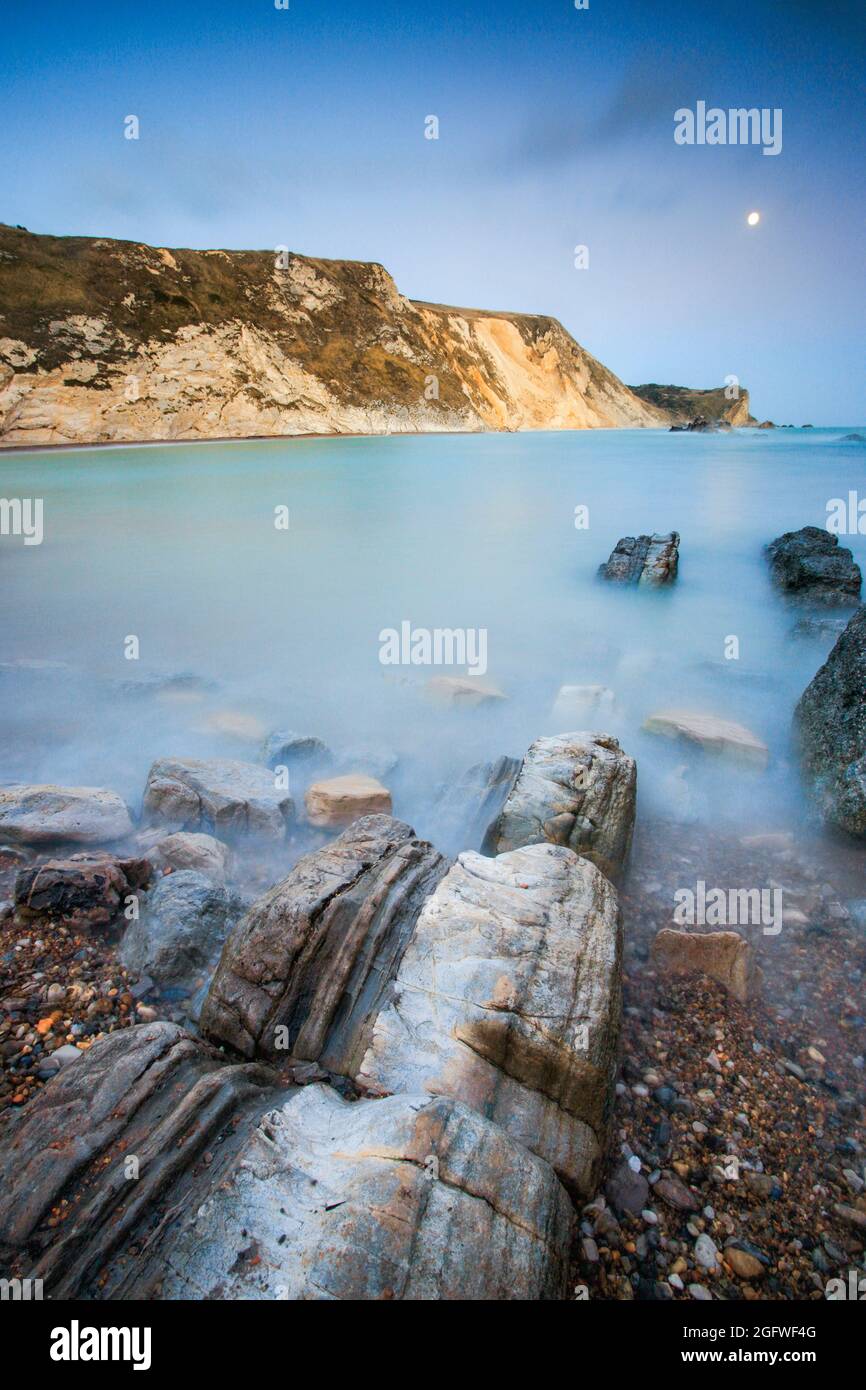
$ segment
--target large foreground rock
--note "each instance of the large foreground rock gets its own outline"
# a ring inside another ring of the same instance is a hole
[[[201,1028],[206,1035],[248,1057],[256,1055],[279,1060],[291,1055],[320,1063],[331,1071],[352,1076],[361,1060],[372,1023],[390,978],[398,966],[425,897],[433,891],[448,865],[431,845],[416,838],[410,827],[387,816],[361,817],[332,844],[303,858],[286,878],[254,905],[227,941],[202,1013]]]
[[[747,727],[734,721],[695,711],[671,710],[656,713],[647,718],[643,726],[646,732],[696,745],[709,754],[724,757],[739,764],[762,770],[766,767],[769,757],[768,747]]]
[[[756,963],[753,949],[749,942],[735,931],[693,932],[664,928],[655,937],[652,949],[653,958],[658,969],[663,974],[675,977],[706,975],[714,979],[740,1002],[745,1003],[760,989],[761,973]]]
[[[629,853],[634,823],[636,795],[636,764],[624,753],[615,737],[599,734],[580,732],[537,739],[530,747],[502,811],[490,827],[484,843],[484,852],[495,855],[528,845],[547,842],[568,847],[597,865],[605,874],[614,879],[621,873]]]
[[[360,1084],[400,1092],[423,1091],[455,1097],[497,1123],[522,1144],[549,1161],[568,1185],[587,1196],[594,1191],[606,1137],[613,1087],[620,1008],[621,939],[616,890],[594,866],[568,849],[543,843],[491,858],[463,853],[425,905],[378,1019],[358,1076]]]
[[[853,616],[828,657],[800,699],[795,712],[795,726],[799,739],[803,768],[824,820],[854,836],[866,838],[866,608],[861,608]]]
[[[292,799],[285,790],[276,787],[274,773],[261,765],[228,759],[186,760],[165,758],[154,761],[148,775],[143,804],[144,815],[150,822],[166,825],[173,829],[211,832],[223,838],[251,836],[278,841],[284,838],[287,824],[295,811]]]
[[[129,922],[120,945],[119,956],[122,964],[137,977],[148,976],[161,987],[194,987],[200,975],[214,964],[228,934],[243,912],[243,899],[209,877],[193,870],[181,870],[162,877],[144,901],[138,918]]]
[[[838,537],[823,528],[808,526],[797,531],[783,534],[765,548],[773,582],[783,593],[798,600],[829,605],[851,605],[858,603],[862,581],[861,572],[849,549],[839,546]]]
[[[105,844],[124,839],[133,829],[126,805],[116,793],[103,788],[18,784],[0,789],[0,841],[38,845],[63,842],[82,844]]]
[[[125,1029],[98,1042],[76,1066],[60,1074],[11,1122],[0,1145],[5,1182],[0,1192],[0,1249],[5,1277],[39,1277],[51,1299],[102,1299],[489,1300],[564,1297],[571,1226],[568,1198],[549,1166],[509,1138],[503,1130],[453,1100],[406,1096],[349,1104],[326,1086],[286,1093],[271,1070],[259,1064],[227,1065],[217,1053],[168,1023]]]
[[[656,587],[667,585],[676,579],[678,568],[678,550],[680,538],[676,531],[665,535],[654,534],[620,538],[608,560],[598,568],[599,578],[622,584]]]

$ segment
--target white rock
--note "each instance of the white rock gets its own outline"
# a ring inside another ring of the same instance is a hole
[[[661,711],[650,716],[643,725],[645,731],[698,745],[706,752],[725,757],[744,765],[763,770],[767,764],[769,755],[767,746],[746,727],[736,722],[697,712],[675,711]]]

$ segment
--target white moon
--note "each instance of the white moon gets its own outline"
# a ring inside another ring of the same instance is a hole
[[[756,226],[760,221],[760,213],[756,211],[751,211],[747,217],[747,224],[752,227]]]

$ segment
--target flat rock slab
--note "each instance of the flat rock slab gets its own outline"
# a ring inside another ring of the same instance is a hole
[[[121,915],[128,897],[147,884],[151,876],[151,865],[147,859],[122,859],[103,853],[87,851],[62,859],[52,859],[20,869],[15,879],[14,900],[18,916],[26,920],[40,918],[61,919],[77,928],[110,925]]]
[[[856,604],[859,600],[863,577],[850,549],[839,546],[838,537],[823,528],[808,526],[797,531],[783,534],[764,548],[769,561],[772,580],[776,587],[789,597],[802,601],[833,606]]]
[[[751,731],[737,722],[698,712],[672,710],[659,712],[650,716],[643,725],[644,731],[697,745],[704,751],[759,770],[766,769],[769,757],[768,747]]]
[[[247,1057],[262,1056],[279,1061],[289,1056],[319,1062],[335,1074],[352,1075],[361,1059],[382,994],[398,964],[426,896],[433,891],[448,865],[431,845],[416,838],[410,826],[386,816],[370,816],[359,819],[330,845],[301,859],[288,876],[252,907],[228,939],[202,1011],[201,1027],[204,1034]]]
[[[82,844],[105,844],[121,840],[131,833],[132,825],[126,805],[116,793],[102,788],[20,784],[0,789],[0,840],[33,845],[64,842]]]
[[[680,534],[673,532],[664,535],[655,534],[620,538],[608,560],[599,567],[598,574],[600,578],[621,584],[659,587],[672,583],[677,577]]]
[[[257,1063],[234,1065],[172,1024],[158,1023],[122,1030],[97,1043],[75,1066],[62,1071],[4,1131],[0,1151],[5,1181],[0,1193],[0,1248],[5,1276],[41,1278],[50,1297],[60,1299],[467,1299],[492,1300],[564,1298],[571,1236],[571,1205],[551,1169],[482,1117],[449,1099],[405,1096],[348,1104],[327,1086],[285,1091],[273,1071]]]
[[[163,758],[154,762],[149,772],[143,800],[143,810],[149,822],[170,825],[173,829],[212,832],[227,838],[249,836],[278,841],[283,839],[294,810],[293,801],[286,791],[276,787],[273,772],[261,765],[226,759],[179,759]]]
[[[391,792],[374,777],[358,773],[352,773],[313,783],[307,790],[304,797],[307,819],[313,825],[323,827],[344,827],[362,816],[377,814],[390,815],[392,809]]]
[[[548,843],[566,846],[595,864],[613,880],[621,874],[629,853],[634,825],[636,797],[636,765],[613,736],[579,732],[538,739],[530,747],[501,813],[490,827],[483,846],[485,853],[498,854],[531,844]]]
[[[566,848],[544,844],[516,850],[492,860],[471,852],[462,854],[423,908],[372,1035],[357,1078],[360,1085],[395,1092],[424,1091],[456,1098],[497,1123],[523,1145],[546,1159],[570,1187],[585,1195],[594,1190],[606,1136],[613,1087],[621,992],[621,939],[616,890],[595,867]]]
[[[822,817],[828,823],[858,838],[866,838],[866,608],[860,608],[851,619],[827,659],[802,696],[795,710],[795,728],[799,742],[803,770]]]
[[[753,949],[747,940],[734,931],[699,933],[663,928],[655,937],[652,949],[653,959],[660,972],[672,976],[706,975],[718,982],[741,1003],[745,1003],[758,992],[761,982],[761,973],[756,963]]]
[[[426,683],[425,690],[429,699],[437,704],[458,708],[476,708],[482,706],[491,706],[507,698],[501,690],[492,683],[475,678],[449,677],[433,677]]]

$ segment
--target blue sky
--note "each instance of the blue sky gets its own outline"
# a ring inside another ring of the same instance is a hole
[[[580,12],[571,0],[399,0],[290,0],[286,11],[267,0],[211,0],[211,4],[10,2],[4,26],[0,111],[5,147],[0,219],[40,232],[115,236],[170,246],[288,247],[307,254],[381,261],[409,296],[443,302],[551,313],[622,379],[713,386],[733,372],[750,388],[755,412],[778,421],[855,424],[863,421],[864,219],[864,6],[844,0],[737,0],[729,4],[687,0],[594,0]],[[782,107],[784,148],[775,158],[752,146],[676,146],[674,110],[701,100],[720,107]],[[123,121],[130,113],[140,117],[140,140],[123,139]],[[573,268],[576,244],[590,247],[589,270]],[[424,120],[438,115],[440,139],[424,139]],[[759,228],[746,228],[747,211],[763,213]]]

